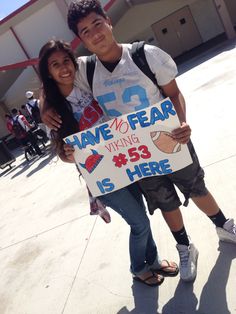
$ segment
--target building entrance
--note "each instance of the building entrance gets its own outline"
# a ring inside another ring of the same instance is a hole
[[[201,44],[202,40],[190,10],[188,6],[186,6],[177,11],[152,25],[152,28],[154,32],[160,47],[174,58],[195,47]]]

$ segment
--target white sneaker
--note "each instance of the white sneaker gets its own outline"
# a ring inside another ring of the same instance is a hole
[[[192,281],[196,278],[197,272],[197,261],[199,252],[196,248],[193,243],[189,243],[191,244],[189,246],[177,244],[176,247],[179,253],[180,259],[179,269],[180,273],[180,278],[184,281]]]
[[[221,241],[229,242],[232,243],[236,244],[236,226],[233,219],[229,219],[224,223],[223,228],[217,227],[216,228],[217,233],[220,240]]]

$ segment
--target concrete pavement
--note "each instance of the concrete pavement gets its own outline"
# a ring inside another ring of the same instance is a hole
[[[12,170],[0,169],[0,274],[0,314],[160,314],[221,314],[236,313],[235,287],[236,283],[236,246],[229,244],[219,244],[213,223],[190,202],[189,207],[182,210],[187,230],[199,251],[198,274],[195,282],[186,284],[180,281],[179,277],[169,278],[158,288],[151,288],[133,281],[129,271],[128,242],[129,229],[117,214],[111,211],[112,222],[106,225],[99,217],[89,216],[87,196],[84,183],[80,181],[73,165],[65,164],[48,154],[43,158],[37,159],[27,164],[23,155],[19,156]],[[235,99],[236,83],[236,42],[230,42],[180,66],[181,75],[177,79],[179,86],[186,98],[188,121],[192,128],[192,139],[205,172],[207,186],[216,198],[227,217],[236,217],[236,103]],[[158,210],[151,218],[152,229],[162,257],[178,261],[178,256],[173,238]]]

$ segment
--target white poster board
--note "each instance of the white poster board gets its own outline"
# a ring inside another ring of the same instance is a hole
[[[168,98],[155,105],[139,111],[120,116],[107,122],[67,137],[65,141],[75,148],[75,160],[93,196],[97,196],[117,190],[143,178],[151,176],[163,175],[171,173],[183,168],[192,163],[192,160],[188,150],[187,145],[181,145],[174,140],[171,136],[171,131],[180,125],[175,109],[171,101]]]

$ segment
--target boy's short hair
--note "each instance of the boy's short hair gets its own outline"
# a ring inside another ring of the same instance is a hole
[[[103,9],[101,2],[97,0],[79,0],[77,1],[72,1],[69,6],[67,17],[67,21],[69,29],[73,31],[76,36],[79,36],[77,29],[77,25],[83,18],[87,17],[90,13],[94,12],[97,14],[103,16],[101,17],[107,18],[107,15]]]

